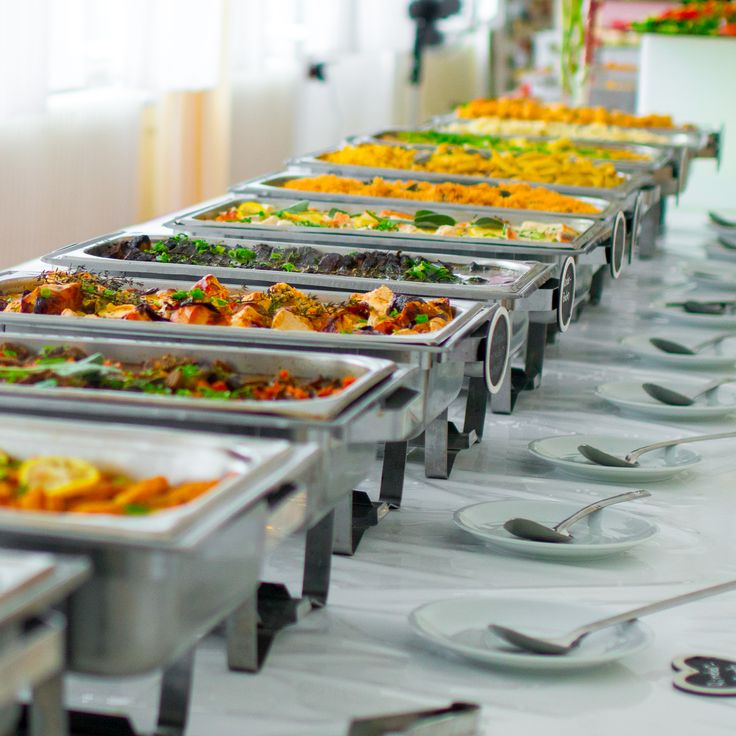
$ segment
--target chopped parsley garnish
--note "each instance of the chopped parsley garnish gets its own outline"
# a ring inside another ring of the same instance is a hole
[[[415,321],[416,324],[420,324],[427,323],[429,320],[429,316],[424,314],[421,314],[416,316]]]

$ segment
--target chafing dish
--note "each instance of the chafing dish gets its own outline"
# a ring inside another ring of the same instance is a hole
[[[287,281],[294,286],[344,290],[367,291],[386,284],[398,293],[426,296],[493,301],[522,299],[534,291],[553,275],[554,269],[549,265],[536,262],[495,259],[474,259],[462,256],[442,257],[434,253],[412,252],[412,256],[451,266],[460,278],[460,283],[438,283],[386,278],[365,278],[341,273],[327,274],[292,271],[210,266],[115,259],[103,255],[105,247],[141,234],[134,231],[121,231],[59,249],[44,257],[43,261],[53,266],[72,267],[80,266],[97,273],[119,273],[130,276],[151,276],[185,278],[190,279],[212,274],[225,281],[269,284]],[[280,248],[309,248],[320,256],[332,254],[343,255],[372,252],[376,249],[329,245],[306,246],[301,243],[271,242],[272,246]],[[226,238],[216,242],[230,248],[259,246],[258,240]],[[153,243],[169,238],[171,232],[149,235]]]
[[[285,187],[286,182],[296,179],[310,178],[315,176],[314,172],[299,168],[291,170],[279,171],[240,182],[230,187],[230,191],[239,194],[256,194],[267,197],[285,197],[291,199],[300,195],[313,201],[323,200],[348,204],[364,202],[390,207],[396,207],[398,203],[409,202],[431,208],[464,210],[471,212],[493,213],[502,216],[506,213],[525,213],[525,217],[530,218],[538,213],[561,218],[610,219],[622,208],[619,201],[616,197],[596,196],[583,196],[577,198],[601,210],[595,214],[586,214],[564,213],[541,210],[525,210],[509,208],[496,208],[477,205],[423,200],[340,194],[289,189]],[[412,171],[406,171],[402,177],[390,176],[382,177],[388,182],[414,179]],[[369,184],[374,178],[363,173],[350,177]],[[528,182],[529,186],[546,187],[543,183]]]
[[[317,151],[293,158],[287,161],[287,165],[317,171],[348,176],[389,176],[395,178],[410,178],[431,181],[453,181],[461,183],[476,183],[485,182],[493,184],[499,184],[509,181],[509,179],[417,170],[386,168],[339,164],[323,160],[321,156],[338,151],[339,147],[332,146]],[[620,172],[625,181],[615,187],[606,188],[559,185],[552,183],[542,183],[547,188],[574,196],[601,197],[614,197],[624,202],[633,201],[639,189],[649,182],[648,175],[640,173]],[[405,147],[412,147],[405,144],[401,144]]]
[[[62,686],[65,654],[64,649],[65,621],[63,615],[53,612],[52,607],[63,602],[89,576],[89,565],[85,560],[78,558],[59,558],[47,554],[23,553],[0,548],[0,736],[14,735],[19,710],[15,702],[21,690],[30,689],[30,734],[66,734]]]
[[[623,264],[626,245],[626,223],[620,211],[612,220],[594,220],[583,218],[567,219],[563,222],[581,233],[570,243],[482,238],[433,236],[421,233],[402,233],[367,230],[346,230],[330,228],[297,227],[283,228],[236,222],[219,222],[214,219],[218,213],[247,201],[256,201],[284,208],[305,200],[260,197],[253,195],[231,195],[209,202],[205,206],[176,214],[166,225],[176,230],[208,237],[245,237],[269,240],[287,240],[320,244],[347,244],[378,249],[383,248],[431,254],[449,254],[470,257],[491,257],[511,259],[530,259],[561,264],[568,255],[599,266],[609,264],[613,275],[617,278]],[[498,213],[516,227],[529,218],[539,222],[560,223],[560,217],[535,213],[527,217],[516,214]],[[459,221],[467,220],[470,214],[464,210],[446,209],[442,212]],[[328,210],[335,206],[345,207],[344,203],[332,200],[314,202],[314,208]],[[400,206],[403,212],[412,213],[425,208],[425,203]]]

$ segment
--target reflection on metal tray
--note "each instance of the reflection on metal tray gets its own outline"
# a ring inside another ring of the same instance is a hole
[[[503,256],[507,253],[521,254],[538,258],[546,255],[577,254],[591,250],[612,238],[613,222],[580,218],[561,220],[555,216],[535,213],[523,215],[506,213],[502,217],[515,228],[529,220],[543,223],[564,224],[577,230],[580,234],[570,243],[473,237],[438,236],[421,233],[403,233],[368,230],[351,230],[315,227],[279,227],[237,222],[221,222],[213,219],[220,213],[249,200],[284,208],[305,200],[272,198],[245,195],[223,197],[219,203],[181,213],[165,224],[177,230],[213,237],[245,237],[280,240],[285,239],[313,243],[334,243],[392,248],[405,250],[450,253],[473,256]],[[342,201],[314,201],[314,209],[329,211],[332,207],[346,207]],[[446,209],[441,213],[460,221],[469,220],[469,213],[463,210]],[[411,214],[427,208],[425,204],[402,205],[401,210]]]
[[[618,198],[601,196],[596,197],[582,196],[577,198],[600,209],[600,213],[592,214],[561,213],[548,210],[532,210],[496,207],[437,201],[341,194],[295,190],[284,188],[288,181],[315,177],[314,172],[298,169],[277,172],[241,182],[229,189],[236,194],[255,194],[266,197],[284,197],[292,199],[300,193],[314,201],[323,201],[341,202],[347,204],[368,203],[390,207],[397,206],[397,202],[408,202],[442,210],[447,209],[465,210],[485,214],[495,214],[502,218],[506,214],[518,214],[523,212],[527,218],[533,218],[537,214],[564,219],[574,218],[597,219],[610,219],[621,209],[621,202]],[[387,182],[412,180],[411,172],[406,172],[402,178],[384,177]],[[367,184],[373,181],[373,176],[362,175],[349,177]],[[529,186],[546,187],[541,183],[529,182]]]
[[[315,171],[350,176],[383,176],[397,178],[408,177],[429,181],[449,181],[461,183],[479,183],[500,184],[511,181],[520,181],[515,179],[427,171],[421,170],[372,167],[332,163],[321,159],[323,155],[337,151],[337,147],[331,147],[297,157],[287,161],[288,166],[300,167]],[[621,172],[624,182],[615,187],[583,187],[543,182],[544,186],[549,189],[574,196],[605,197],[614,197],[627,202],[643,186],[651,181],[647,173]],[[539,184],[539,182],[526,182],[532,184]]]
[[[152,261],[127,260],[105,257],[106,248],[142,235],[132,231],[104,236],[82,243],[62,248],[44,257],[43,261],[53,266],[74,267],[81,266],[93,272],[116,272],[132,276],[142,275],[196,279],[210,273],[222,280],[236,281],[242,280],[251,285],[260,282],[270,284],[287,280],[293,286],[332,289],[369,291],[381,285],[389,285],[396,293],[441,297],[476,299],[485,301],[522,298],[530,294],[555,274],[552,266],[534,262],[492,259],[475,259],[459,256],[442,258],[435,254],[411,251],[411,258],[422,258],[452,268],[460,283],[438,283],[413,280],[393,279],[387,276],[360,277],[347,273],[320,273],[217,266],[203,266]],[[270,249],[274,247],[299,250],[320,258],[331,255],[346,256],[362,253],[375,253],[375,249],[279,242],[262,243],[241,239],[218,239],[218,243],[230,248]],[[150,239],[154,244],[171,236],[151,234]]]
[[[201,477],[233,472],[232,489],[201,508],[188,526],[161,539],[131,530],[117,534],[124,520],[118,517],[90,518],[76,525],[68,514],[34,513],[0,513],[0,544],[27,550],[88,555],[93,567],[92,578],[73,595],[69,604],[69,668],[94,674],[129,675],[158,668],[177,658],[255,590],[264,553],[269,494],[288,483],[309,475],[320,453],[314,445],[296,446],[273,440],[239,439],[238,450],[251,458],[248,464],[227,454],[232,443],[214,436],[75,422],[59,422],[4,416],[0,428],[0,445],[15,456],[26,457],[41,447],[50,454],[80,455],[103,465],[117,467],[136,476],[164,471],[171,477]]]
[[[293,344],[306,349],[310,347],[328,348],[333,345],[359,352],[363,347],[370,348],[404,345],[437,345],[454,335],[469,322],[473,322],[484,307],[480,302],[451,300],[455,316],[451,322],[440,329],[427,333],[403,335],[372,335],[331,333],[300,330],[295,331],[214,325],[181,324],[164,321],[142,321],[24,313],[16,312],[0,312],[0,325],[5,325],[7,329],[60,331],[69,334],[111,335],[131,338],[185,340],[212,342],[237,345],[256,344],[261,347],[268,347],[270,343]],[[43,272],[9,272],[0,275],[0,297],[38,287]],[[151,289],[180,289],[183,282],[158,278],[137,278],[133,284],[144,291]],[[342,301],[350,297],[350,293],[334,291],[310,291],[311,295],[326,303]],[[242,290],[242,285],[225,283],[229,287]]]

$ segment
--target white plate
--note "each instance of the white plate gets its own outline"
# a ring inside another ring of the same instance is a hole
[[[618,509],[608,508],[594,514],[576,523],[572,528],[573,540],[568,543],[550,543],[528,540],[513,536],[503,526],[504,522],[513,518],[527,518],[552,526],[574,513],[588,502],[574,503],[564,501],[511,500],[505,501],[479,503],[455,511],[454,520],[462,529],[498,547],[527,556],[560,560],[571,559],[590,559],[620,553],[648,539],[657,532],[657,526],[642,518]]]
[[[700,296],[680,294],[672,299],[661,299],[654,302],[650,305],[650,309],[659,316],[665,317],[673,321],[695,326],[710,327],[727,330],[736,327],[736,313],[728,313],[720,315],[686,313],[682,307],[671,307],[665,306],[668,302],[692,300],[714,300],[722,298],[717,295]],[[734,296],[732,294],[725,298],[733,300]]]
[[[669,478],[684,470],[692,467],[701,461],[701,456],[681,445],[665,450],[657,450],[644,454],[639,461],[640,466],[629,468],[611,467],[594,464],[579,453],[576,448],[582,444],[588,444],[615,455],[622,457],[635,449],[667,438],[659,437],[647,439],[589,434],[576,434],[543,438],[529,443],[529,450],[532,454],[557,466],[566,473],[592,480],[621,483],[631,483],[641,481],[655,482]]]
[[[696,262],[688,262],[682,266],[683,272],[687,277],[696,281],[700,286],[713,287],[724,290],[732,291],[736,291],[736,266],[725,263],[715,263],[711,261],[700,261]],[[734,250],[734,256],[736,259],[736,250]]]
[[[444,650],[486,664],[506,667],[549,671],[583,669],[601,665],[638,652],[650,643],[653,638],[651,630],[639,621],[622,624],[588,635],[579,646],[568,654],[559,656],[535,654],[516,649],[496,637],[487,627],[492,623],[506,625],[534,634],[551,636],[563,634],[576,627],[614,613],[611,609],[573,603],[545,602],[529,598],[516,597],[474,596],[436,601],[417,608],[409,616],[409,624],[420,637]]]
[[[621,345],[648,362],[671,367],[695,369],[731,369],[736,363],[736,339],[725,341],[719,345],[693,356],[666,353],[653,346],[650,341],[650,337],[668,338],[666,334],[658,335],[638,335],[626,337],[621,341]],[[689,346],[708,338],[702,334],[695,339],[688,341],[675,340]]]
[[[718,241],[714,241],[706,244],[705,249],[706,254],[709,259],[720,261],[736,261],[736,238],[725,236],[720,237],[728,244],[733,243],[733,247],[729,247],[722,242]]]
[[[736,411],[736,388],[732,385],[722,386],[707,397],[700,397],[692,406],[675,406],[662,403],[649,396],[642,387],[642,382],[608,382],[597,387],[595,395],[629,412],[656,418],[686,420],[715,419]],[[668,380],[657,382],[664,386],[688,394],[694,394],[704,385],[705,381],[683,381],[679,379],[672,381]]]

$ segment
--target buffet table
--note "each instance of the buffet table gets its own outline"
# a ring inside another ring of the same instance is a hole
[[[728,733],[733,727],[736,704],[733,699],[700,697],[673,689],[670,662],[675,656],[696,653],[736,658],[736,631],[732,628],[736,594],[726,594],[645,619],[656,633],[652,646],[615,664],[579,672],[535,673],[486,668],[433,651],[408,628],[407,617],[415,607],[441,598],[488,593],[524,596],[532,604],[568,600],[623,609],[735,577],[736,561],[734,499],[736,465],[725,443],[707,443],[696,448],[705,461],[695,470],[665,482],[628,486],[595,483],[568,477],[527,453],[527,443],[542,436],[591,431],[629,436],[632,448],[657,439],[733,429],[732,420],[666,423],[624,415],[593,394],[602,382],[627,379],[676,385],[685,381],[685,373],[647,365],[626,354],[617,341],[637,332],[665,335],[674,340],[697,339],[691,329],[642,315],[647,304],[680,278],[678,264],[683,258],[700,257],[707,235],[704,213],[671,212],[663,253],[624,272],[617,285],[566,334],[563,345],[549,345],[543,387],[520,398],[514,416],[487,416],[483,443],[459,455],[450,480],[426,479],[418,454],[409,458],[402,511],[390,514],[364,539],[358,556],[334,558],[330,605],[280,634],[262,671],[256,675],[228,672],[222,637],[209,636],[197,650],[193,700],[187,734],[198,736],[342,735],[353,717],[444,706],[455,700],[482,704],[482,733],[528,734],[539,732],[605,736],[624,733],[683,733],[697,727],[700,736]],[[496,551],[453,525],[452,512],[469,504],[508,497],[562,499],[582,504],[635,487],[646,487],[653,495],[632,505],[633,512],[658,524],[661,533],[626,554],[598,560],[570,563],[539,561]],[[68,681],[71,708],[128,715],[139,730],[152,729],[159,683],[155,675],[119,683],[73,677]],[[302,541],[297,537],[284,544],[270,560],[264,576],[300,582]],[[371,479],[361,486],[375,493],[381,474],[377,462]],[[450,413],[459,416],[465,405],[461,394]]]

